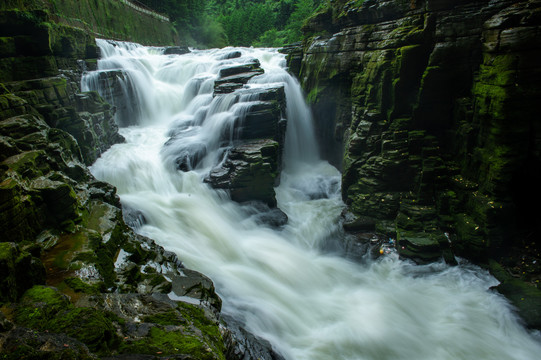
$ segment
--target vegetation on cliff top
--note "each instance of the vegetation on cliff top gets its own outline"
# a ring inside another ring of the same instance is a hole
[[[166,13],[174,23],[183,41],[190,45],[195,45],[211,47],[236,46],[265,46],[276,47],[295,42],[300,41],[302,36],[301,28],[305,20],[321,8],[329,6],[329,0],[248,0],[244,1],[234,0],[138,0],[143,4],[159,12]]]

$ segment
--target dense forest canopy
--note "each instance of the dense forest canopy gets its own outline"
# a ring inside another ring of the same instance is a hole
[[[329,5],[330,0],[166,0],[139,0],[139,2],[157,11],[168,15],[175,25],[180,37],[186,44],[209,47],[238,46],[254,46],[277,47],[290,43],[301,41],[301,28],[306,19],[319,10]]]

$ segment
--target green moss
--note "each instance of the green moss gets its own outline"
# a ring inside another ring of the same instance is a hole
[[[116,273],[115,275],[114,268],[113,255],[110,249],[102,247],[97,250],[96,253],[97,259],[98,261],[96,265],[100,273],[103,278],[104,282],[107,287],[111,287],[114,286],[114,282],[116,278]]]
[[[182,353],[194,356],[198,359],[213,359],[214,357],[206,352],[202,343],[195,337],[189,336],[176,332],[168,332],[159,328],[155,327],[150,330],[149,337],[142,340],[139,340],[121,348],[122,352],[142,354],[159,354],[164,356]]]
[[[17,297],[16,284],[14,259],[16,255],[16,248],[12,243],[6,242],[2,242],[0,245],[0,271],[2,275],[0,279],[0,302],[5,302],[15,301]]]
[[[44,286],[34,286],[25,293],[16,309],[15,316],[16,321],[23,326],[39,330],[65,334],[75,338],[87,345],[90,350],[99,354],[109,353],[111,349],[118,345],[118,337],[112,322],[117,319],[111,314],[91,308],[76,308],[56,289]]]
[[[152,315],[146,316],[143,319],[144,322],[157,324],[160,325],[186,325],[188,324],[187,320],[182,317],[178,311],[171,309],[171,310]]]
[[[43,175],[43,173],[48,172],[49,168],[44,151],[38,150],[40,151],[31,151],[25,152],[10,158],[4,163],[12,170],[16,172],[22,176],[28,178],[34,178]]]
[[[224,354],[225,349],[219,328],[217,322],[206,315],[204,310],[200,307],[186,303],[180,301],[176,309],[171,309],[167,311],[144,317],[142,321],[159,325],[152,328],[148,337],[143,339],[124,343],[119,351],[123,353],[160,354],[164,356],[175,354],[186,354],[195,359],[224,359]],[[166,328],[166,326],[175,326],[179,328]]]
[[[176,331],[168,331],[160,327],[152,327],[147,338],[129,343],[123,345],[120,350],[123,353],[153,354],[159,354],[163,356],[183,354],[189,355],[192,359],[204,360],[225,359],[223,352],[223,345],[217,348],[216,345],[205,341],[201,337],[193,335],[189,335]]]
[[[98,353],[109,353],[110,349],[118,346],[119,340],[111,319],[103,312],[89,308],[73,308],[60,313],[48,322],[47,327],[48,330],[59,333],[64,333],[79,340],[87,345],[91,351]]]
[[[40,285],[37,285],[26,291],[20,302],[21,305],[17,308],[15,318],[17,322],[27,327],[41,329],[47,326],[48,321],[54,318],[58,312],[63,310],[72,306],[64,296],[52,288]]]
[[[85,282],[80,279],[75,277],[70,277],[72,278],[68,278],[64,279],[64,283],[70,288],[76,292],[79,292],[87,294],[95,294],[99,293],[99,285],[91,285]]]
[[[0,261],[13,261],[9,259],[13,259],[14,249],[10,242],[3,242],[1,243],[0,244]]]
[[[44,255],[44,261],[48,267],[54,266],[56,268],[60,270],[66,270],[70,269],[70,265],[78,254],[78,252],[86,246],[88,239],[85,232],[80,231],[72,234],[63,234],[59,239],[58,243],[49,251]]]
[[[308,103],[313,104],[317,102],[320,95],[324,88],[317,85],[313,88],[312,88],[307,96],[307,99]]]
[[[501,282],[496,288],[496,290],[508,298],[518,311],[520,316],[523,318],[527,325],[533,328],[539,328],[541,325],[541,290],[537,288],[531,283],[513,277],[510,273],[494,260],[489,260],[489,271]]]
[[[203,334],[215,343],[221,343],[221,336],[218,325],[216,322],[208,318],[205,314],[204,310],[200,307],[190,304],[182,302],[179,302],[177,308],[182,314],[186,318],[191,320],[195,326],[203,332]]]

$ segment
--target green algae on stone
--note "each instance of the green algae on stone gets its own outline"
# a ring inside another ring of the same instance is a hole
[[[144,317],[143,321],[154,324],[145,338],[124,341],[118,352],[129,354],[159,354],[163,356],[178,354],[183,354],[189,359],[198,360],[225,359],[224,353],[225,349],[217,321],[208,317],[203,308],[179,301],[177,308]]]
[[[64,283],[71,289],[76,292],[78,292],[86,294],[95,294],[99,293],[100,287],[99,289],[99,285],[86,283],[79,278],[75,277],[72,277],[64,279]]]
[[[41,285],[37,285],[26,291],[20,301],[15,314],[15,320],[19,323],[25,326],[38,329],[42,329],[47,326],[48,321],[54,318],[59,312],[72,306],[67,297],[66,297],[53,288]]]
[[[54,288],[43,286],[34,286],[24,294],[15,312],[15,319],[18,323],[30,328],[57,333],[63,333],[85,343],[93,351],[99,353],[107,353],[118,344],[118,337],[112,322],[113,317],[102,311],[91,308],[75,308],[70,302],[67,297]]]
[[[64,333],[86,344],[92,352],[107,354],[114,348],[118,346],[119,340],[114,327],[110,316],[103,312],[95,309],[82,307],[84,308],[73,308],[57,313],[55,317],[48,322],[46,330],[59,333]]]

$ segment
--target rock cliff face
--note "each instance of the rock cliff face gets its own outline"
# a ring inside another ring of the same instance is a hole
[[[442,0],[382,1],[334,1],[332,6],[317,14],[305,27],[307,37],[300,51],[289,50],[290,70],[297,72],[315,110],[318,132],[326,157],[343,171],[342,193],[351,213],[345,226],[352,232],[374,231],[398,239],[398,253],[420,262],[434,261],[442,256],[451,263],[456,255],[484,264],[494,258],[522,279],[526,290],[536,290],[529,297],[539,303],[539,292],[535,287],[539,279],[539,244],[536,240],[539,229],[541,190],[541,130],[539,97],[541,93],[541,68],[538,60],[541,53],[541,1],[450,1]],[[538,313],[529,319],[531,326],[541,326]]]
[[[94,359],[98,356],[143,357],[157,354],[181,356],[186,359],[224,359],[227,350],[242,358],[246,352],[241,336],[219,326],[220,299],[216,294],[211,280],[199,273],[185,268],[175,255],[166,251],[149,239],[135,234],[126,224],[138,226],[138,216],[125,209],[123,214],[115,188],[94,178],[86,167],[113,144],[123,141],[114,120],[114,109],[94,92],[80,93],[81,72],[97,62],[96,40],[81,30],[54,23],[49,13],[42,10],[0,10],[0,175],[0,358]]]

